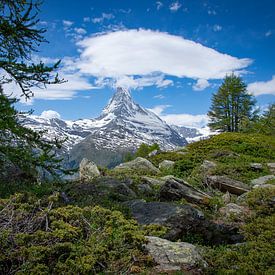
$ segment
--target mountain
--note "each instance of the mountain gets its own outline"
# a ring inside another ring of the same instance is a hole
[[[24,125],[36,130],[44,130],[48,131],[45,137],[50,139],[55,137],[67,139],[64,144],[64,148],[62,153],[67,155],[67,161],[72,166],[78,165],[82,158],[85,157],[94,161],[98,164],[104,166],[113,166],[121,162],[126,153],[135,151],[141,143],[151,144],[158,143],[163,150],[172,150],[187,144],[187,140],[174,129],[152,112],[142,107],[134,102],[128,90],[121,88],[117,88],[117,90],[107,106],[103,110],[101,115],[95,119],[85,119],[73,121],[65,121],[57,118],[49,119],[43,118],[36,116],[29,116],[24,121]]]

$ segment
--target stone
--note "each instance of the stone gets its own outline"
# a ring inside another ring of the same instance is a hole
[[[251,169],[256,171],[260,171],[263,170],[263,165],[260,163],[251,163],[250,166]]]
[[[114,170],[121,171],[132,171],[130,170],[140,173],[157,174],[161,171],[153,165],[150,161],[144,158],[140,157],[137,158],[131,161],[124,163],[121,164],[115,167]]]
[[[242,241],[243,237],[238,232],[238,228],[232,226],[221,224],[217,224],[205,218],[204,214],[199,210],[188,204],[182,205],[165,202],[146,202],[142,200],[133,200],[122,203],[127,207],[128,207],[134,219],[136,219],[139,224],[145,225],[154,224],[165,226],[169,229],[163,238],[173,241],[175,241],[181,238],[187,234],[198,234],[208,243],[215,244],[234,243]]]
[[[140,193],[145,196],[150,196],[154,195],[154,192],[150,185],[145,183],[141,183],[143,184],[139,184],[137,187],[137,188],[139,192]]]
[[[203,164],[201,166],[202,169],[207,171],[216,167],[217,166],[216,163],[215,163],[212,161],[204,160]]]
[[[231,199],[231,196],[229,192],[227,191],[222,197],[223,202],[226,204],[230,203]]]
[[[275,163],[267,163],[267,165],[271,173],[275,174]]]
[[[156,149],[154,150],[148,154],[148,157],[152,157],[158,154],[160,152]]]
[[[275,175],[265,175],[267,176],[263,176],[258,178],[251,181],[251,183],[253,186],[254,189],[255,187],[256,186],[266,184],[267,182],[271,180],[275,180]]]
[[[72,188],[72,193],[77,195],[77,196],[82,198],[83,201],[85,198],[89,197],[89,200],[94,201],[102,200],[113,201],[125,201],[133,199],[137,197],[136,193],[130,188],[132,183],[132,181],[128,179],[120,180],[116,178],[110,177],[97,177],[90,182],[86,182],[79,184],[74,185]]]
[[[175,164],[175,162],[173,161],[167,160],[163,160],[159,165],[159,169],[163,170],[168,169],[173,169],[173,168]]]
[[[162,186],[165,182],[165,180],[161,178],[155,178],[146,176],[142,176],[141,178],[143,183],[147,183],[148,184],[152,187],[158,187]]]
[[[79,172],[80,180],[89,181],[96,177],[100,176],[100,173],[96,164],[93,162],[85,158],[83,158],[80,164],[79,168]]]
[[[220,214],[224,215],[227,218],[233,217],[237,218],[241,218],[241,219],[248,214],[249,211],[245,207],[238,205],[234,203],[230,203],[224,206],[219,209]]]
[[[166,201],[170,201],[179,200],[183,198],[187,200],[188,202],[204,204],[208,204],[209,200],[211,197],[205,193],[201,192],[201,191],[196,189],[185,181],[181,179],[171,176],[166,176],[161,179],[165,179],[165,183],[161,186],[159,193],[159,198],[162,200]]]
[[[245,184],[239,181],[229,178],[226,176],[207,176],[205,180],[205,184],[208,186],[210,186],[218,189],[223,192],[227,192],[227,191],[232,194],[239,195],[249,191],[249,187]]]
[[[159,272],[179,271],[186,267],[190,268],[197,267],[207,267],[207,263],[204,260],[200,253],[199,249],[194,245],[189,243],[183,242],[172,242],[168,240],[156,237],[151,236],[147,236],[148,243],[145,245],[145,249],[152,258],[157,265],[156,270]]]

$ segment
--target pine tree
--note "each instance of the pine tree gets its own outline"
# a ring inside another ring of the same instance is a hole
[[[225,78],[217,93],[213,95],[212,99],[212,103],[208,115],[210,119],[209,125],[211,129],[224,131],[231,132],[239,132],[241,122],[245,119],[252,119],[255,114],[253,110],[255,106],[255,100],[252,95],[247,92],[246,85],[240,77],[233,74],[230,75],[225,77]]]

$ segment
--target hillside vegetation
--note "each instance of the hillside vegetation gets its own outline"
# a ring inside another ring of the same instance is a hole
[[[142,199],[149,203],[167,201],[159,196],[162,186],[154,185],[147,193],[139,187],[144,185],[145,172],[101,169],[101,176],[91,180],[79,180],[67,183],[61,182],[44,183],[38,187],[35,183],[1,183],[0,220],[0,274],[104,274],[108,273],[115,274],[153,274],[157,263],[145,248],[147,241],[146,236],[155,236],[167,238],[169,229],[166,225],[137,223],[127,205],[128,201]],[[254,134],[224,133],[205,140],[190,144],[182,150],[173,152],[161,152],[148,158],[156,167],[164,160],[176,161],[173,168],[161,169],[159,173],[154,175],[147,173],[148,177],[157,180],[168,174],[186,181],[192,186],[210,196],[209,200],[202,204],[189,201],[183,198],[169,200],[169,204],[183,206],[189,205],[202,212],[209,221],[206,226],[211,233],[213,225],[219,224],[234,227],[243,238],[241,243],[219,242],[216,235],[210,240],[205,232],[192,228],[188,231],[182,231],[176,240],[192,243],[199,248],[207,265],[196,264],[192,269],[195,274],[274,274],[275,229],[274,199],[275,195],[274,180],[270,180],[265,188],[255,188],[241,196],[232,194],[229,201],[225,201],[224,193],[204,183],[205,176],[222,175],[242,182],[250,188],[252,180],[272,173],[267,163],[275,162],[275,141],[273,137]],[[219,211],[229,203],[234,203],[245,209],[245,215],[232,213],[228,216]],[[215,166],[206,171],[202,166],[205,160],[214,162]],[[262,169],[254,169],[253,163],[262,164]],[[182,266],[182,271],[174,274],[184,274],[189,268]]]

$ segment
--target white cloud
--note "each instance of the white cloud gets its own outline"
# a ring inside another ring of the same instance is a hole
[[[251,93],[256,96],[265,95],[263,94],[268,94],[275,95],[275,75],[273,75],[271,80],[264,82],[266,81],[262,81],[251,83],[247,86],[247,90]]]
[[[162,114],[164,110],[165,110],[170,107],[172,106],[170,105],[158,105],[154,107],[151,109],[147,109],[154,113],[158,115],[158,116]]]
[[[114,18],[114,15],[110,13],[102,13],[101,17],[93,18],[91,20],[94,24],[101,23],[105,20],[109,20]]]
[[[160,99],[164,99],[166,97],[161,94],[157,94],[159,95],[156,95],[152,98]]]
[[[175,12],[177,12],[181,7],[182,6],[181,3],[180,4],[177,0],[176,2],[173,2],[169,7],[170,11]]]
[[[216,32],[218,32],[222,30],[222,26],[221,26],[217,24],[216,23],[213,27],[213,31]]]
[[[180,36],[171,35],[166,33],[149,30],[140,29],[138,30],[128,30],[106,33],[88,37],[77,43],[81,49],[80,61],[76,64],[81,72],[101,79],[110,78],[116,80],[125,79],[135,87],[137,82],[139,82],[138,87],[148,86],[148,78],[152,82],[152,75],[154,75],[155,83],[149,85],[156,85],[160,87],[173,84],[171,80],[163,80],[165,75],[175,76],[180,78],[185,77],[195,79],[220,79],[233,71],[237,72],[250,65],[253,60],[246,58],[240,59],[217,51],[190,40],[185,39]],[[136,76],[143,78],[135,80]]]
[[[159,1],[157,1],[156,4],[157,10],[159,10],[163,7],[163,3]]]
[[[74,23],[73,21],[65,20],[62,21],[64,27],[68,27],[67,28],[72,26]]]
[[[60,119],[61,117],[61,115],[57,112],[53,110],[45,110],[47,111],[43,111],[40,116],[41,118],[50,119],[56,118]]]
[[[272,35],[272,31],[270,30],[268,30],[265,34],[266,37],[268,37]]]
[[[196,128],[201,128],[207,125],[208,123],[208,116],[205,114],[194,115],[190,114],[164,114],[163,112],[169,107],[171,107],[171,105],[158,105],[153,108],[149,110],[160,116],[161,119],[165,121],[170,125],[174,125],[181,126]]]
[[[196,83],[192,86],[193,90],[197,91],[201,91],[205,89],[210,86],[210,83],[205,79],[198,79]]]
[[[87,31],[85,29],[81,28],[74,28],[74,31],[78,34],[83,35],[87,33]]]

